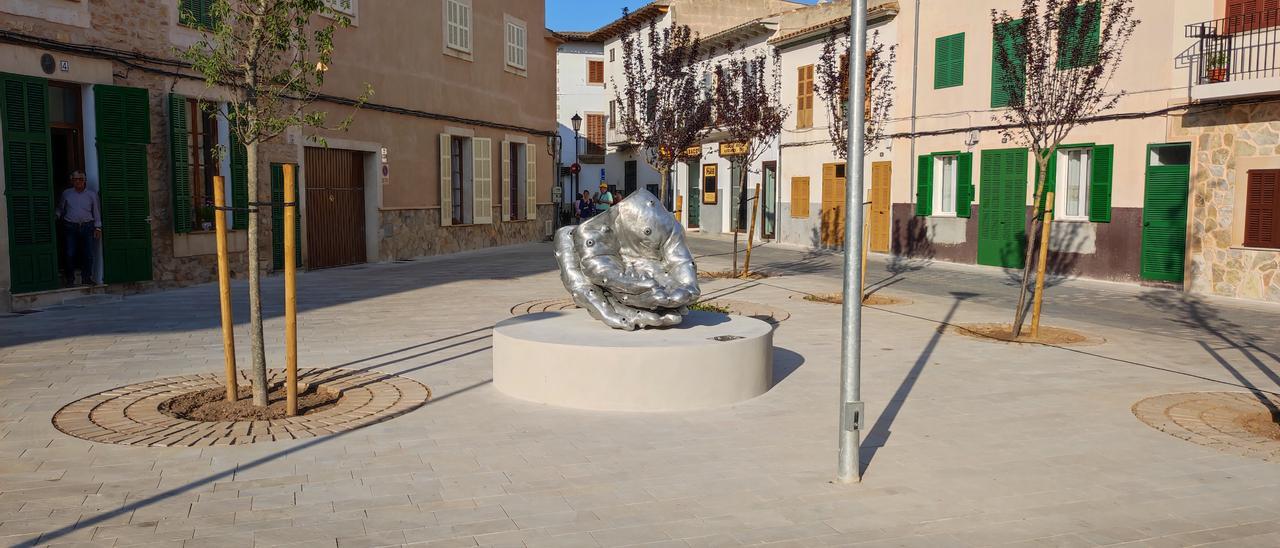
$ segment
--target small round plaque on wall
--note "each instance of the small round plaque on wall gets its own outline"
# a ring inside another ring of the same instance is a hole
[[[41,56],[40,62],[42,70],[45,74],[53,74],[56,68],[56,63],[54,58],[50,53],[46,53]]]

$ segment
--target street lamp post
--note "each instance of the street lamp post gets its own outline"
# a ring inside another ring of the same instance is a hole
[[[575,151],[574,165],[578,167],[580,172],[579,155],[579,132],[581,127],[582,119],[580,115],[576,113],[571,119],[572,127],[574,131],[574,153]],[[572,175],[575,195],[580,191],[579,173],[575,171]]]
[[[864,124],[865,79],[866,23],[867,0],[855,0],[851,2],[849,68],[849,99],[847,137],[847,180],[850,186],[846,189],[841,350],[841,399],[837,483],[861,482],[860,457],[861,430],[864,418],[864,405],[860,398],[862,267],[864,181]]]

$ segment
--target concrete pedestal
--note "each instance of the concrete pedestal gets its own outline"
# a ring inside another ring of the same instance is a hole
[[[772,328],[768,323],[748,317],[699,311],[691,312],[680,326],[627,332],[611,329],[590,317],[584,310],[529,314],[500,322],[493,330],[493,382],[500,391],[517,398],[552,405],[595,410],[640,411],[680,411],[727,405],[753,398],[769,390],[772,380]]]

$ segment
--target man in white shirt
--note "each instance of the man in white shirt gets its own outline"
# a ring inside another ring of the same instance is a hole
[[[66,242],[67,261],[64,267],[64,280],[67,285],[72,285],[76,268],[81,271],[81,285],[93,285],[94,254],[97,240],[101,238],[101,211],[97,193],[86,188],[86,177],[83,171],[75,171],[70,176],[72,187],[64,190],[59,201],[57,210],[58,216],[63,225]]]

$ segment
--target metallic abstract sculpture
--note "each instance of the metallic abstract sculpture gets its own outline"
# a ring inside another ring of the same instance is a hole
[[[677,325],[700,295],[695,264],[686,244],[683,228],[649,191],[639,190],[616,205],[579,225],[563,227],[555,233],[555,247],[562,280],[576,304],[610,327],[624,330]]]

